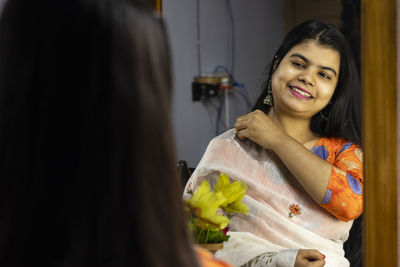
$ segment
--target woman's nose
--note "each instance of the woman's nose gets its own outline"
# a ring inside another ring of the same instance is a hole
[[[305,71],[303,72],[298,76],[298,80],[302,82],[307,85],[314,86],[315,82],[314,83],[314,79],[311,72],[309,71]]]

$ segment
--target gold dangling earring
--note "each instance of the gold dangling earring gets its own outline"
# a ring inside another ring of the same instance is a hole
[[[273,99],[271,87],[271,80],[270,78],[268,85],[267,92],[267,96],[264,98],[263,103],[266,105],[272,106],[273,104]]]
[[[272,78],[270,78],[268,83],[267,94],[263,101],[264,104],[266,105],[273,106],[273,98],[271,86]],[[278,55],[276,55],[274,56],[272,72],[275,72],[276,69],[278,64]]]

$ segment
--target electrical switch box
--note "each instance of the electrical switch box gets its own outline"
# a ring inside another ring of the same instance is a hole
[[[218,96],[221,90],[230,89],[230,77],[227,75],[208,74],[210,75],[207,75],[194,77],[194,81],[192,83],[192,101],[199,101],[204,100],[208,98]]]

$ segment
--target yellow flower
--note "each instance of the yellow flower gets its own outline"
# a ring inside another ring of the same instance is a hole
[[[241,181],[237,181],[231,184],[228,177],[225,173],[221,173],[218,180],[217,184],[214,190],[214,192],[218,193],[222,193],[225,198],[225,202],[221,203],[221,208],[229,212],[233,213],[237,213],[248,214],[249,212],[249,207],[241,201],[242,200],[247,190],[247,185]]]
[[[191,211],[195,216],[194,223],[203,228],[210,227],[217,230],[225,228],[229,224],[230,220],[225,216],[217,214],[217,211],[221,204],[225,202],[225,198],[223,194],[219,192],[214,192],[210,191],[210,185],[205,179],[190,199],[186,201],[186,205]]]

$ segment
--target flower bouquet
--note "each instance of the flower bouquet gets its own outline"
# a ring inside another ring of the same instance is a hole
[[[237,181],[231,184],[229,178],[225,173],[220,173],[217,184],[212,191],[209,184],[205,179],[195,192],[189,192],[193,196],[185,202],[185,206],[189,213],[189,229],[192,233],[196,242],[206,248],[213,252],[222,247],[222,243],[230,238],[228,235],[230,219],[237,213],[244,214],[249,214],[249,207],[245,204],[242,201],[247,189],[247,185],[241,181]]]

